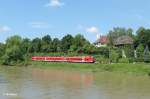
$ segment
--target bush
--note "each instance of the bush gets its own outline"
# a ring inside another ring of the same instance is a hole
[[[107,47],[96,47],[93,53],[94,54],[102,55],[103,56],[109,58],[109,48]]]
[[[111,49],[110,56],[110,61],[113,63],[117,63],[120,55],[119,54],[117,51],[118,50],[113,49],[112,51]]]
[[[144,62],[144,58],[140,57],[142,58],[136,58],[135,61],[138,62]]]
[[[94,57],[96,61],[96,62],[103,63],[109,63],[109,59],[102,56],[96,56]]]
[[[137,62],[136,58],[133,57],[128,59],[129,61],[129,63]]]
[[[129,63],[129,59],[127,58],[121,58],[120,60],[119,58],[119,63]]]

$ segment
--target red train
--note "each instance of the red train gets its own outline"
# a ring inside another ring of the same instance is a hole
[[[95,61],[93,57],[91,56],[79,56],[67,57],[61,56],[61,57],[47,56],[33,56],[32,59],[34,61],[42,61],[55,62],[66,62],[79,63],[94,63]]]

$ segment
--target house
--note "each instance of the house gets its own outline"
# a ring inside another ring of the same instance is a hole
[[[94,45],[97,47],[106,47],[109,43],[109,38],[106,36],[97,36],[97,39],[95,43],[94,41]]]
[[[114,45],[122,50],[122,57],[125,58],[127,57],[125,52],[124,49],[126,45],[131,46],[132,48],[134,41],[130,36],[123,35],[125,36],[121,36],[116,39],[114,43]],[[136,52],[134,52],[134,56],[136,57]]]
[[[128,45],[132,45],[134,41],[130,36],[121,36],[117,38],[114,43],[115,46],[121,46]]]

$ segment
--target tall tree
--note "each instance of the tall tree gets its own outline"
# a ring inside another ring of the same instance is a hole
[[[40,38],[36,38],[32,40],[30,48],[30,52],[41,52],[41,39]]]
[[[22,52],[25,54],[29,52],[29,48],[31,47],[31,43],[30,39],[26,38],[22,40],[20,47]]]
[[[137,40],[135,40],[139,43],[137,44],[142,44],[146,47],[147,44],[149,48],[150,46],[150,29],[146,29],[142,27],[141,27],[137,30],[136,34],[137,32]]]
[[[21,44],[22,38],[20,36],[16,35],[14,36],[13,36],[7,39],[6,42],[6,48],[11,48],[13,46],[19,46]]]
[[[4,55],[5,51],[5,44],[1,43],[0,44],[0,57],[2,57]]]
[[[71,50],[72,48],[74,52],[75,51],[79,53],[82,53],[84,50],[85,45],[90,45],[90,43],[85,39],[83,35],[79,34],[77,34],[74,39],[73,42],[73,46],[72,44]]]
[[[22,52],[20,47],[22,40],[22,38],[18,36],[13,36],[9,38],[6,40],[6,48],[5,53],[2,59],[3,60],[3,64],[10,65],[12,65],[20,61],[21,61],[25,60],[23,58],[23,52]]]
[[[63,52],[67,52],[69,50],[73,43],[74,37],[73,39],[72,35],[68,34],[69,35],[64,36],[61,41],[61,49]]]
[[[60,41],[58,38],[54,38],[53,41],[52,45],[53,43],[53,51],[56,52],[60,52],[61,50],[60,46],[61,48],[60,44],[61,46]]]
[[[51,35],[47,35],[43,37],[41,43],[41,48],[42,52],[52,52],[53,50],[52,44],[52,40],[50,36]]]

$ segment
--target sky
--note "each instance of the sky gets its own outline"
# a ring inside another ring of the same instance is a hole
[[[118,27],[133,28],[135,32],[141,25],[149,29],[150,25],[150,8],[149,3],[150,5],[150,0],[0,0],[0,42],[4,42],[8,37],[15,35],[19,35],[24,38],[30,38],[32,39],[36,37],[41,37],[48,34],[53,38],[57,37],[58,38],[60,39],[67,34],[71,34],[74,36],[79,33],[85,36],[90,42],[94,42],[96,39],[96,35],[98,34],[102,35],[106,35],[109,31],[113,29],[113,27]]]

